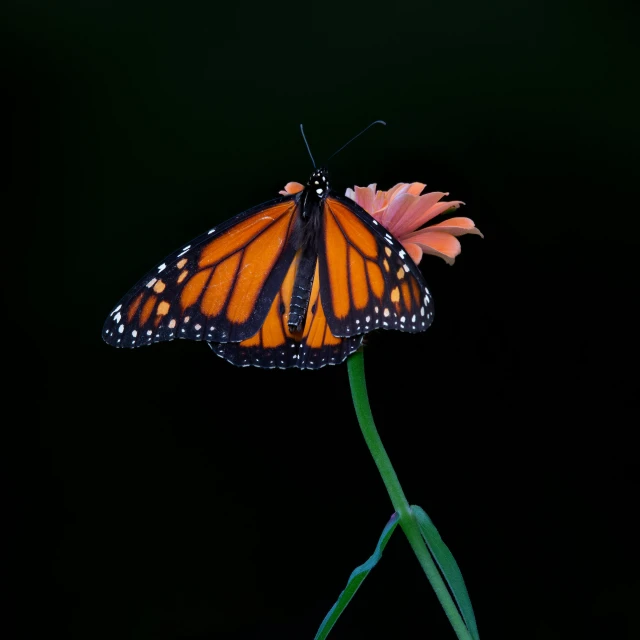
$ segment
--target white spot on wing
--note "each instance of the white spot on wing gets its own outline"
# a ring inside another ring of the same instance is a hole
[[[165,268],[166,270],[166,264],[164,263],[158,267],[158,272],[162,272]]]

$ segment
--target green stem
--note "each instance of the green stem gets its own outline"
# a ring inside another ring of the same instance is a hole
[[[348,360],[348,371],[355,411],[365,440],[381,475],[396,512],[399,516],[399,522],[416,556],[435,592],[459,640],[471,640],[471,636],[465,625],[455,604],[424,542],[417,522],[406,498],[397,476],[375,426],[369,402],[364,371],[364,362],[362,349],[350,356]]]

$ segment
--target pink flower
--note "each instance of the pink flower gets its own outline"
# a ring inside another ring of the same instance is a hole
[[[444,259],[451,266],[461,251],[461,246],[457,237],[466,234],[476,234],[483,237],[471,219],[464,217],[456,217],[422,228],[427,223],[440,214],[455,210],[464,202],[458,201],[440,201],[449,194],[445,192],[431,192],[421,195],[426,185],[422,183],[398,183],[388,191],[377,191],[375,183],[365,187],[356,186],[355,190],[347,189],[346,196],[353,200],[371,215],[401,242],[417,265],[425,253],[438,256]],[[304,188],[302,184],[290,181],[279,194],[288,195],[297,193]]]
[[[462,250],[457,236],[470,233],[483,236],[470,218],[458,217],[420,228],[438,215],[457,209],[463,203],[459,201],[440,201],[443,197],[450,194],[443,192],[431,192],[421,195],[426,184],[415,182],[398,184],[388,191],[376,191],[376,184],[372,184],[367,187],[355,187],[355,191],[347,188],[346,196],[352,199],[371,215],[401,242],[416,264],[419,263],[424,253],[439,256],[451,265]]]

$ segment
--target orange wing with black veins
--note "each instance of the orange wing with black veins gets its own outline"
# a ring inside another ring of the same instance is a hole
[[[319,269],[317,264],[307,313],[303,329],[296,333],[291,332],[288,326],[289,309],[299,258],[299,253],[293,261],[281,286],[273,301],[263,324],[255,335],[239,343],[226,343],[210,344],[214,352],[237,366],[256,366],[264,368],[284,368],[317,369],[327,365],[342,363],[352,353],[358,349],[362,342],[362,336],[339,338],[332,334],[327,323],[321,298],[319,278]]]
[[[176,338],[185,338],[218,342],[244,340],[254,335],[261,328],[295,256],[295,250],[288,241],[299,209],[291,196],[277,199],[246,211],[204,234],[172,254],[137,283],[112,311],[103,327],[103,339],[113,346],[130,348]]]
[[[414,333],[427,330],[433,319],[433,302],[421,272],[399,242],[371,216],[353,201],[332,194],[325,199],[319,255],[320,292],[328,325],[333,335],[347,337],[379,329],[395,329]]]

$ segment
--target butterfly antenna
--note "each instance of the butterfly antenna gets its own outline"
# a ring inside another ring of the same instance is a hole
[[[328,158],[327,162],[341,151],[352,142],[364,133],[370,128],[376,124],[381,124],[386,126],[386,121],[378,120],[373,122],[351,139],[341,147]]]
[[[311,159],[315,170],[316,164],[312,154],[308,143],[303,129],[303,125],[301,124],[300,123],[300,128],[302,135],[304,141]]]

